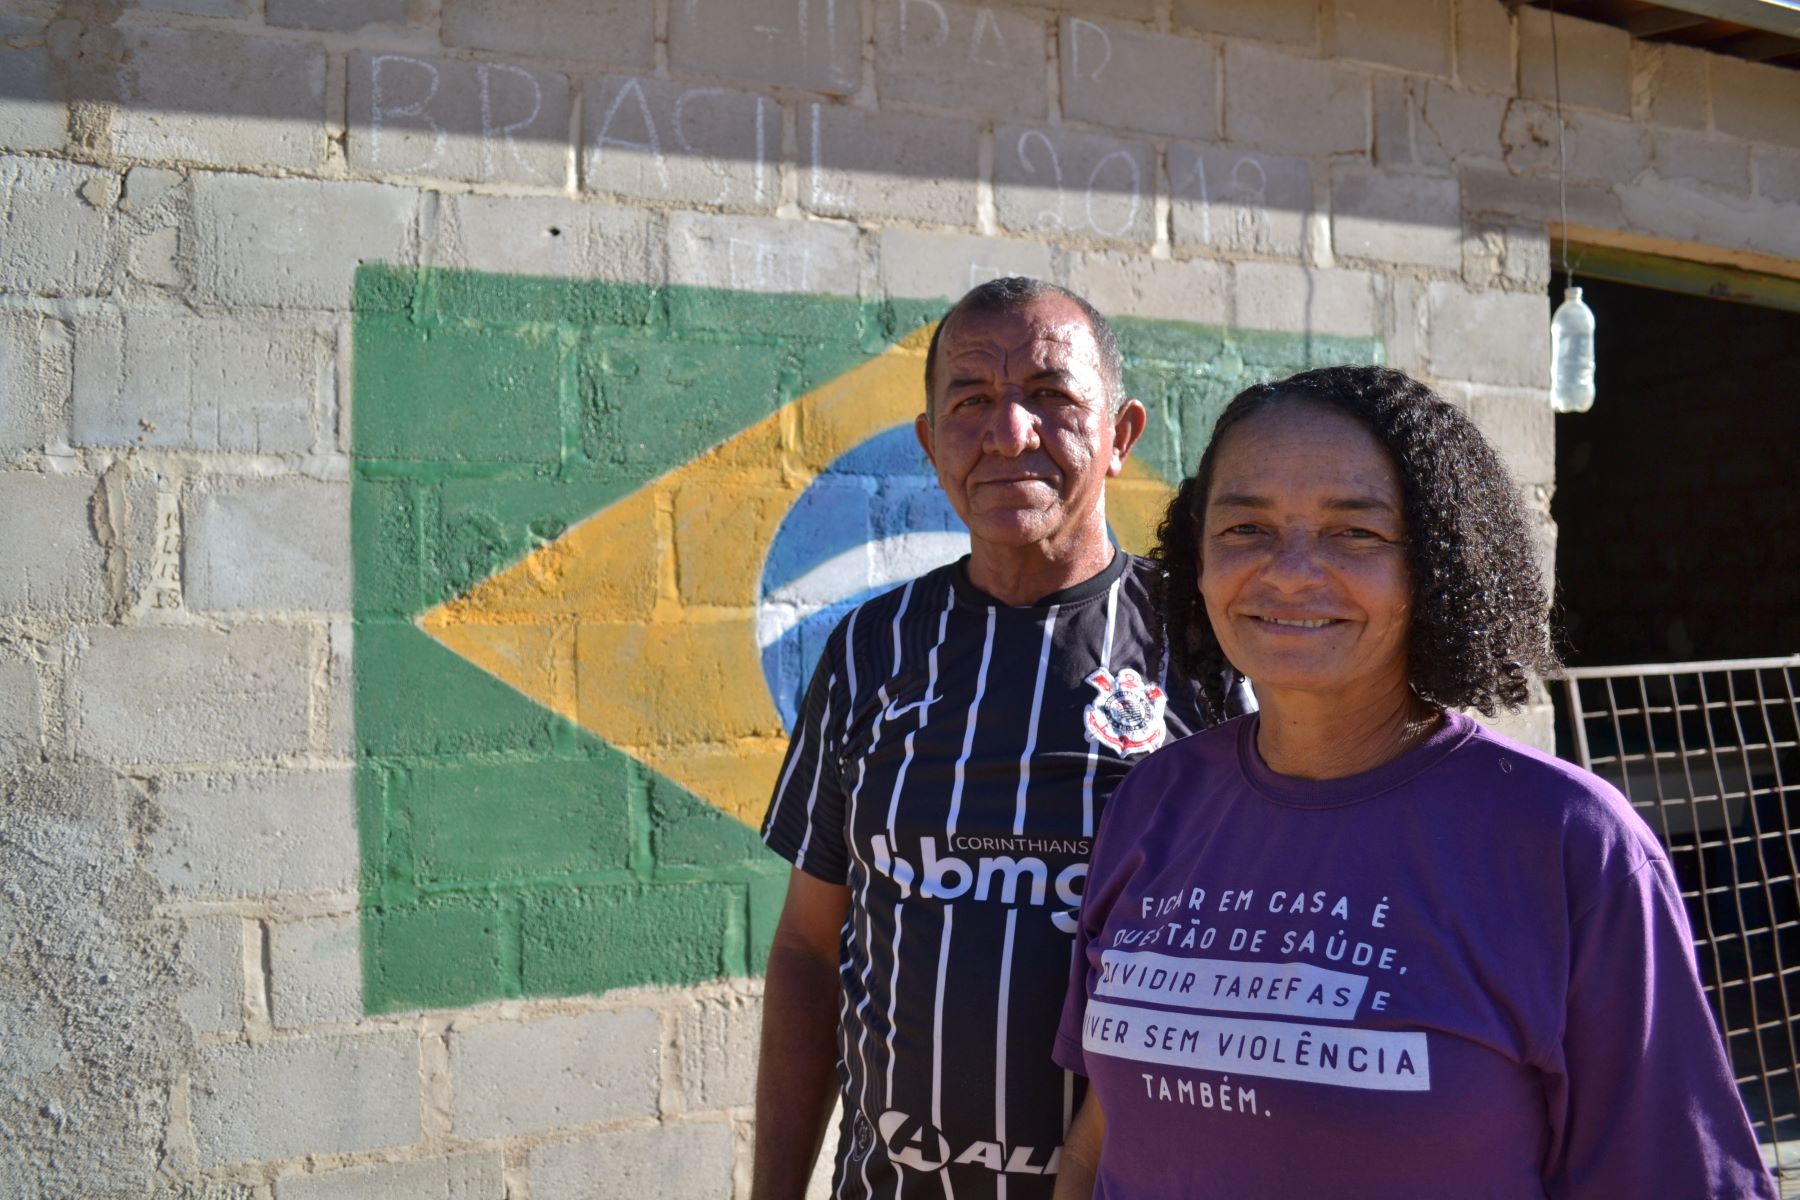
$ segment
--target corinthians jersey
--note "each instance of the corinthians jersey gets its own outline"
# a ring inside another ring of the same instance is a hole
[[[1120,552],[1099,576],[1024,608],[1004,605],[970,585],[964,558],[854,609],[831,634],[809,688],[763,828],[765,841],[804,872],[851,889],[850,914],[841,933],[839,1078],[844,1100],[833,1186],[835,1197],[943,1196],[950,1200],[1032,1200],[1049,1197],[1064,1135],[1078,1100],[1076,1078],[1051,1062],[1088,860],[1102,805],[1135,759],[1201,726],[1193,689],[1170,682],[1148,601],[1149,563]]]

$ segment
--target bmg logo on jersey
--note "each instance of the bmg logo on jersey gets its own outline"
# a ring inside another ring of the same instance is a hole
[[[978,1167],[1001,1173],[1033,1175],[1056,1174],[1059,1163],[1061,1146],[1047,1148],[1019,1145],[1008,1147],[996,1141],[976,1141],[960,1149],[955,1148],[941,1130],[923,1120],[891,1108],[880,1116],[878,1125],[889,1159],[900,1166],[925,1172],[935,1172],[952,1163]]]
[[[895,852],[884,833],[871,838],[875,870],[898,883],[902,898],[909,898],[916,882],[921,898],[951,902],[966,896],[978,902],[993,901],[1009,905],[1048,906],[1051,893],[1066,910],[1051,915],[1058,930],[1074,934],[1082,884],[1088,872],[1086,857],[1091,850],[1091,839],[956,836],[949,839],[952,850],[984,850],[1029,851],[1021,855],[979,853],[973,860],[953,854],[939,855],[935,836],[920,838],[920,868]],[[1079,854],[1081,858],[1060,867],[1052,877],[1052,864],[1040,855],[1047,853],[1061,858]]]

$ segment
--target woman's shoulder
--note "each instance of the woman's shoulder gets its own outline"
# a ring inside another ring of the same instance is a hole
[[[1453,754],[1476,795],[1469,798],[1493,807],[1494,818],[1524,840],[1552,839],[1560,846],[1566,866],[1608,880],[1636,871],[1647,861],[1666,858],[1660,843],[1627,798],[1612,783],[1590,771],[1470,719],[1471,734]]]

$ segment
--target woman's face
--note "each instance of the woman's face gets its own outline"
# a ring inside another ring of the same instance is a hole
[[[1299,399],[1280,402],[1232,427],[1219,449],[1200,527],[1200,588],[1210,622],[1229,662],[1249,677],[1264,700],[1284,691],[1350,695],[1373,694],[1405,685],[1410,590],[1400,480],[1384,447],[1359,422],[1329,407]]]

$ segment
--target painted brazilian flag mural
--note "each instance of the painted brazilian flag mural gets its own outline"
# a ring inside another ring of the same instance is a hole
[[[788,868],[753,833],[785,747],[785,731],[827,631],[851,604],[964,552],[968,543],[913,439],[925,342],[944,305],[367,267],[356,285],[353,514],[357,739],[366,1006],[372,1011],[461,1005],[499,997],[568,994],[760,972]],[[1121,544],[1142,549],[1181,465],[1192,460],[1218,407],[1246,383],[1326,361],[1368,360],[1380,352],[1370,341],[1251,333],[1175,322],[1119,321],[1129,385],[1152,415],[1129,471],[1109,489],[1109,519]]]

